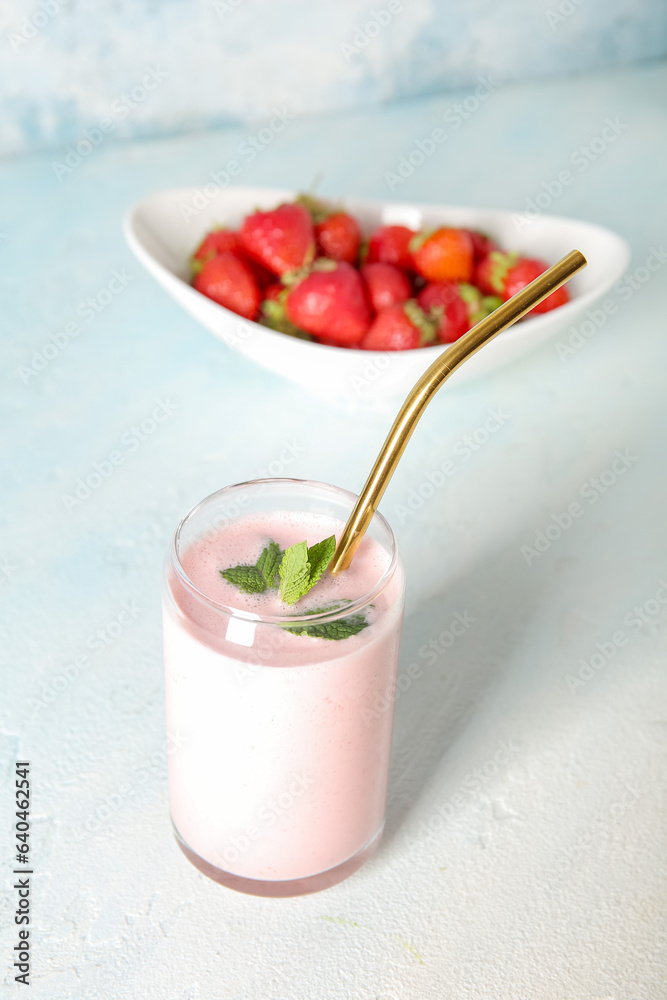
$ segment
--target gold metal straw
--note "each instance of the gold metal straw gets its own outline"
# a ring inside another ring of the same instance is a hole
[[[425,408],[439,388],[454,371],[488,342],[523,316],[535,306],[586,266],[587,260],[579,250],[573,250],[493,312],[441,353],[416,383],[401,408],[341,535],[329,569],[334,576],[348,567],[367,528],[401,456]]]

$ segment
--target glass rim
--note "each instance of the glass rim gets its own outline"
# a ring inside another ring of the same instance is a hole
[[[384,516],[376,509],[371,524],[376,518],[387,533],[391,544],[390,561],[385,571],[371,590],[338,610],[319,613],[290,616],[278,616],[260,615],[217,602],[208,596],[195,585],[186,572],[180,559],[179,544],[182,532],[188,522],[209,502],[247,487],[258,486],[295,485],[313,487],[333,491],[350,500],[353,507],[359,496],[343,488],[320,481],[285,477],[271,478],[267,477],[232,484],[213,492],[191,507],[181,519],[172,537],[170,549],[171,565],[183,586],[212,609],[229,617],[254,623],[280,626],[299,624],[312,625],[334,621],[347,617],[367,606],[382,593],[393,577],[399,562],[397,541],[393,530]]]

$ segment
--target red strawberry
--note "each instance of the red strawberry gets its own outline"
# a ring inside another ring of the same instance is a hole
[[[261,305],[259,322],[263,325],[278,332],[309,341],[313,339],[311,335],[291,322],[286,315],[286,300],[289,293],[289,288],[279,283],[275,283],[268,286],[264,291],[264,297]]]
[[[510,266],[508,254],[497,250],[491,252],[477,263],[474,274],[474,282],[485,294],[504,295],[504,280]]]
[[[540,259],[521,257],[516,252],[506,253],[493,251],[477,267],[475,278],[478,287],[500,297],[502,301],[506,301],[545,271],[549,265]],[[565,287],[561,287],[532,310],[531,313],[542,314],[569,302],[569,293]]]
[[[361,273],[366,285],[373,310],[377,313],[388,307],[401,303],[410,298],[411,294],[410,282],[403,271],[391,264],[380,262],[364,264],[361,269]]]
[[[235,253],[226,251],[206,262],[192,284],[198,291],[234,312],[248,319],[255,319],[260,303],[260,290],[250,267]]]
[[[471,238],[473,246],[474,260],[476,264],[491,252],[499,250],[499,246],[493,239],[484,233],[476,230],[466,230]]]
[[[285,286],[275,282],[270,284],[263,289],[263,299],[273,301],[283,301],[287,290]]]
[[[428,285],[421,291],[418,297],[419,304],[429,317],[437,321],[439,326],[439,336],[442,343],[450,343],[456,340],[487,315],[501,304],[499,297],[483,296],[480,290],[474,286],[463,283],[459,284],[452,282],[436,282]]]
[[[253,274],[261,290],[263,290],[275,282],[277,276],[261,263],[250,257],[242,248],[236,253],[249,267]]]
[[[192,269],[195,274],[199,272],[206,261],[226,251],[237,251],[241,249],[241,244],[238,234],[223,228],[213,230],[206,235],[192,256],[191,261]]]
[[[310,214],[314,225],[318,254],[324,258],[342,261],[352,264],[356,262],[361,240],[361,231],[358,223],[354,217],[340,208],[334,208],[310,194],[300,194],[295,202],[306,208]]]
[[[225,252],[234,252],[249,266],[261,289],[274,281],[275,275],[260,263],[250,257],[245,251],[238,233],[221,228],[209,232],[191,258],[192,271],[195,276],[200,272],[204,263]]]
[[[309,333],[341,346],[355,347],[367,331],[370,323],[370,312],[362,279],[358,271],[348,263],[322,260],[315,264],[313,271],[289,291],[286,302],[287,317],[293,324]]]
[[[409,247],[410,241],[416,236],[414,231],[402,225],[380,226],[372,235],[369,241],[366,263],[380,262],[393,264],[398,267],[410,272],[414,271],[414,265]]]
[[[508,272],[505,284],[505,300],[510,298],[541,274],[548,269],[549,265],[539,259],[519,258],[518,262]],[[531,314],[543,314],[568,302],[570,297],[566,287],[562,286],[531,310]]]
[[[459,285],[454,282],[435,282],[426,286],[418,295],[418,303],[427,314],[438,323],[439,340],[444,343],[452,343],[470,329],[470,318],[467,304],[461,296],[459,289]]]
[[[459,290],[459,286],[456,282],[446,281],[428,283],[419,293],[417,297],[420,307],[427,313],[435,307],[444,307],[450,304],[454,301],[460,299]]]
[[[413,349],[432,343],[436,338],[435,325],[429,321],[414,299],[407,302],[390,306],[378,314],[368,332],[361,342],[361,348],[365,350],[390,351]]]
[[[315,226],[315,232],[318,250],[322,256],[335,260],[355,264],[361,240],[361,230],[356,220],[346,212],[340,211],[332,214]]]
[[[272,211],[265,212],[259,211],[247,216],[242,225],[239,235],[245,251],[255,260],[262,264],[275,274],[281,274],[304,267],[311,261],[314,254],[314,234],[311,216],[307,209],[298,204],[284,204]]]
[[[447,280],[470,282],[472,278],[474,257],[473,242],[467,230],[442,227],[432,231],[418,234],[411,242],[411,250],[416,271],[429,281],[440,281]]]

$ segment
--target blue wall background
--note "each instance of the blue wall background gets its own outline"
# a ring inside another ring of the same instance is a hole
[[[103,121],[116,138],[175,132],[242,121],[263,121],[276,106],[294,114],[325,111],[473,85],[481,75],[493,75],[499,80],[576,73],[664,55],[667,50],[667,5],[664,0],[433,0],[219,0],[4,0],[0,21],[0,155],[47,147],[63,149]]]

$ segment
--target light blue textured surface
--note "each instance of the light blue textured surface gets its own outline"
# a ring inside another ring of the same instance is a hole
[[[190,505],[222,485],[261,474],[289,442],[299,454],[283,471],[358,489],[387,430],[387,416],[332,411],[233,354],[181,312],[139,267],[121,240],[120,218],[127,206],[153,190],[200,183],[231,156],[246,132],[240,129],[138,144],[107,144],[58,183],[47,152],[1,165],[1,234],[3,466],[0,590],[4,674],[0,740],[6,769],[18,758],[33,762],[33,987],[35,1000],[174,1000],[324,998],[551,1000],[663,1000],[667,969],[661,945],[665,882],[664,762],[667,745],[665,666],[666,528],[665,264],[641,270],[664,256],[665,65],[648,65],[614,74],[500,87],[393,196],[521,209],[615,118],[625,127],[550,208],[617,229],[632,244],[635,292],[626,280],[613,294],[617,315],[548,346],[505,371],[435,398],[405,454],[382,507],[396,529],[411,584],[401,667],[408,684],[399,697],[387,832],[378,856],[349,882],[304,900],[265,901],[232,893],[203,878],[179,855],[167,816],[159,593],[164,552],[175,523]],[[244,170],[242,183],[304,187],[322,170],[325,194],[387,197],[386,173],[462,94],[452,94],[375,110],[295,122]],[[0,942],[7,996],[23,996],[10,971],[16,891],[8,889],[13,853],[11,802],[2,795],[3,932]],[[85,501],[69,510],[62,498],[117,449],[124,461]],[[458,611],[476,620],[431,666],[419,648],[444,632]],[[413,513],[412,493],[449,457],[459,470]],[[25,375],[40,353],[74,321],[81,330],[41,371]],[[484,424],[490,408],[503,410],[502,426],[466,457],[464,440]],[[553,521],[577,501],[583,513],[558,535]],[[627,449],[627,471],[591,485]],[[551,544],[539,555],[524,553],[547,528]],[[159,400],[172,414],[151,424]],[[619,631],[626,640],[598,661]],[[405,672],[412,662],[424,668],[416,680]],[[91,296],[101,310],[86,321]]]
[[[65,150],[107,119],[112,137],[142,136],[242,121],[263,121],[277,105],[295,113],[337,109],[467,86],[488,74],[501,80],[585,72],[667,53],[667,8],[661,0],[495,0],[339,0],[316,4],[308,0],[171,0],[163,4],[144,0],[5,0],[0,18],[0,154],[48,146]]]

